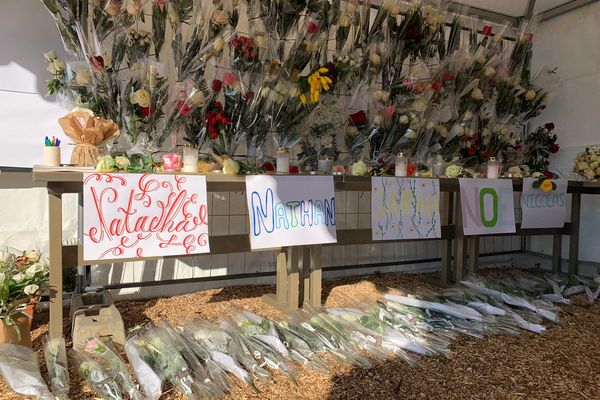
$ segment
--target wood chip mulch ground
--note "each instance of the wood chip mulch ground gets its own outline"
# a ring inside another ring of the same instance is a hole
[[[323,374],[300,367],[297,386],[281,375],[275,375],[275,382],[258,384],[260,396],[241,386],[230,393],[227,399],[411,399],[600,399],[600,304],[586,306],[584,296],[573,297],[574,305],[560,307],[561,323],[548,326],[548,330],[542,335],[523,332],[517,337],[495,335],[479,340],[462,336],[452,346],[451,359],[418,358],[418,365],[412,366],[399,359],[376,364],[370,369],[359,369],[339,363],[329,358],[331,372]],[[202,291],[189,295],[139,302],[122,302],[117,304],[127,327],[163,319],[175,322],[195,314],[213,321],[228,307],[246,308],[263,316],[279,319],[284,317],[279,311],[263,302],[260,297],[273,291],[273,286],[241,286]],[[354,298],[364,295],[373,295],[399,287],[413,293],[419,286],[435,290],[440,289],[425,280],[427,275],[391,274],[349,278],[324,283],[323,298],[326,306],[339,306],[347,303],[349,297]],[[71,386],[70,399],[95,399],[92,389],[80,379],[75,370],[71,369]],[[41,337],[47,333],[47,323],[38,320],[33,329],[34,347],[38,351],[43,378],[48,379],[41,348]],[[519,269],[483,270],[482,275],[499,278],[519,274]],[[0,383],[0,399],[19,399],[24,398],[10,392],[4,383]],[[163,395],[162,399],[184,399],[172,389]],[[70,332],[70,324],[65,322],[65,332]]]

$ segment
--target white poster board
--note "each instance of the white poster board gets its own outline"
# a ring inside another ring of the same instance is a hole
[[[440,198],[439,179],[380,177],[372,177],[371,210],[372,240],[426,239],[441,238],[441,227],[439,203]]]
[[[84,226],[83,243],[85,260],[94,260],[209,253],[206,178],[202,176],[161,174],[126,174],[86,173],[84,177]]]
[[[463,226],[465,235],[482,235],[506,233],[512,233],[516,232],[512,180],[504,179],[481,179],[459,178],[460,190],[460,196]]]
[[[567,196],[567,188],[568,184],[567,180],[556,180],[552,181],[556,184],[556,189],[548,192],[545,192],[539,188],[532,188],[535,178],[525,178],[523,181],[523,189],[521,198],[522,218],[521,228],[525,229],[540,228],[562,228],[566,220],[567,210],[566,204]]]
[[[249,215],[250,240],[252,249],[261,249],[285,246],[292,246],[331,243],[336,243],[336,222],[333,176],[263,176],[246,176],[246,192]]]

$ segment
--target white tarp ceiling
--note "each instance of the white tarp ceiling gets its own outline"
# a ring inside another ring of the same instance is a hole
[[[454,0],[455,3],[462,4],[514,17],[520,17],[526,14],[529,0]],[[573,0],[536,0],[534,14],[538,14],[550,10],[554,8],[571,2]]]

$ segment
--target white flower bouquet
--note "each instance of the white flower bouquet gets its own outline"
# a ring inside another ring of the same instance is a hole
[[[574,162],[574,172],[575,172],[586,179],[591,180],[595,180],[600,179],[600,145],[595,145],[591,146],[588,146],[585,151],[577,155]]]

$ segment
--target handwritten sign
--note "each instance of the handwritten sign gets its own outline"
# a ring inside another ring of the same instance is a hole
[[[373,240],[425,239],[441,237],[439,201],[440,197],[439,180],[433,179],[399,178],[389,177],[372,177],[371,208],[372,215],[371,220]]]
[[[206,177],[186,175],[128,174],[89,173],[84,175],[84,228],[83,243],[85,260],[93,260],[205,253],[209,252],[206,184]]]
[[[533,182],[537,179],[529,178],[523,179],[523,190],[521,198],[522,218],[522,223],[521,227],[525,229],[538,228],[562,228],[566,220],[567,210],[566,206],[567,192],[567,180],[556,180],[552,181],[556,184],[556,189],[545,193],[541,189],[532,187]]]
[[[260,249],[284,246],[291,246],[330,243],[336,243],[336,222],[333,177],[297,176],[247,176],[246,181],[246,192],[250,223],[250,240],[252,249]]]
[[[514,205],[512,181],[503,179],[469,179],[459,178],[461,206],[463,225],[465,235],[482,235],[504,233],[514,233],[516,230],[514,212]]]

